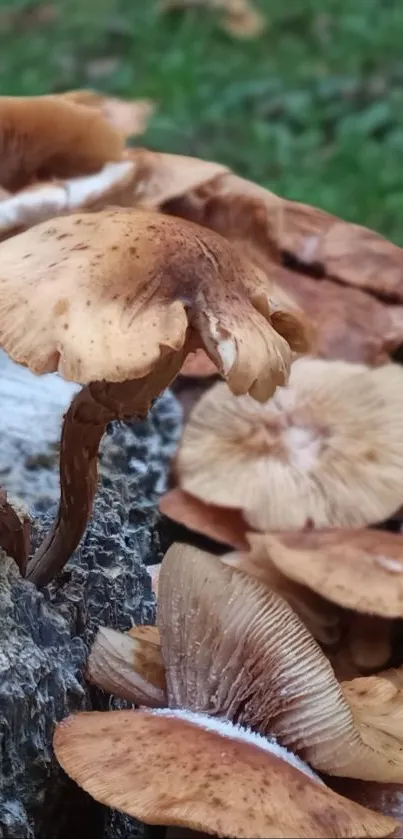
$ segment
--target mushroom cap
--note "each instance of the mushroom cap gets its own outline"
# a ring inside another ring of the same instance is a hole
[[[85,712],[69,718],[58,726],[54,738],[54,748],[58,761],[69,775],[98,801],[150,824],[178,825],[220,836],[273,838],[310,837],[378,837],[391,835],[398,825],[394,820],[372,812],[333,793],[282,749],[255,735],[224,722],[197,715],[163,710],[156,713],[139,711]]]
[[[159,509],[161,513],[176,522],[217,541],[240,549],[247,548],[245,533],[246,528],[240,511],[217,507],[205,503],[179,488],[175,488],[162,495],[159,500]]]
[[[295,312],[285,326],[277,323],[278,306],[270,297],[271,281],[248,262],[221,236],[191,223],[144,210],[113,209],[90,214],[76,214],[45,222],[0,244],[0,343],[12,358],[38,373],[58,371],[64,378],[86,384],[94,380],[123,381],[140,378],[149,374],[162,355],[183,351],[190,325],[236,393],[251,392],[257,399],[266,399],[277,385],[286,381],[291,359],[291,347],[304,341],[304,323]]]
[[[403,329],[400,306],[387,304],[361,289],[343,285],[329,279],[316,280],[300,271],[290,270],[280,265],[272,264],[271,275],[279,287],[284,289],[313,322],[315,326],[315,336],[311,354],[319,357],[375,365],[390,361],[392,354],[403,341]]]
[[[403,300],[403,250],[372,231],[340,220],[316,208],[286,200],[253,183],[227,172],[171,201],[165,210],[202,224],[241,244],[243,251],[247,250],[259,264],[264,265],[276,283],[286,290],[316,326],[313,349],[314,355],[370,364],[384,363],[402,342],[402,326],[399,306],[387,304],[366,291],[377,292],[395,300]],[[292,271],[283,266],[292,259]]]
[[[123,152],[123,139],[97,109],[84,106],[57,96],[0,97],[0,185],[12,191],[20,189],[34,180],[44,180],[54,177],[64,178],[94,172],[110,161],[119,161]]]
[[[250,560],[263,568],[265,563],[274,565],[279,572],[295,582],[308,587],[331,602],[348,609],[385,618],[403,618],[403,535],[375,529],[361,530],[331,530],[250,534],[251,554]]]
[[[235,398],[223,383],[217,383],[202,396],[193,410],[185,429],[176,459],[176,474],[181,488],[203,501],[220,506],[241,509],[247,523],[256,530],[303,528],[309,518],[318,527],[358,527],[381,521],[391,515],[400,507],[403,494],[403,434],[401,420],[403,409],[403,369],[398,365],[392,364],[373,369],[349,363],[301,358],[293,362],[287,387],[278,388],[273,398],[259,407],[248,397]]]
[[[87,678],[92,682],[105,690],[131,702],[149,707],[161,707],[166,704],[165,685],[165,672],[159,646],[150,640],[146,633],[122,633],[106,627],[100,627],[94,641],[87,664]]]
[[[271,247],[275,246],[280,253],[292,257],[293,261],[301,271],[331,278],[343,284],[363,289],[394,301],[403,302],[403,249],[392,243],[379,234],[365,227],[344,221],[318,208],[282,198],[257,184],[239,177],[230,172],[217,177],[206,187],[187,195],[185,200],[179,200],[169,209],[180,215],[219,230],[224,218],[227,225],[229,204],[238,205],[245,199],[254,199],[260,203],[271,232]]]

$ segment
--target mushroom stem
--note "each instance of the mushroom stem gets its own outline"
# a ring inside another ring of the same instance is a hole
[[[170,383],[179,371],[186,354],[184,350],[163,357],[153,371],[143,378],[119,383],[94,382],[85,387],[74,398],[64,418],[60,454],[60,501],[58,513],[54,524],[28,565],[27,578],[39,587],[46,585],[60,572],[81,540],[91,513],[97,485],[98,472],[97,467],[99,446],[107,425],[112,420],[146,416],[151,403]]]

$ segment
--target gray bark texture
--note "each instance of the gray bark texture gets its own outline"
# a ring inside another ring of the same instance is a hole
[[[155,603],[146,566],[161,560],[161,551],[156,528],[158,495],[165,490],[169,464],[180,432],[181,416],[176,400],[167,392],[158,400],[146,421],[112,425],[103,442],[100,461],[100,480],[93,515],[80,546],[57,580],[40,592],[30,583],[22,579],[14,562],[3,554],[0,559],[0,835],[6,839],[132,839],[142,835],[142,827],[133,820],[97,804],[66,777],[55,761],[51,745],[55,722],[78,710],[124,707],[123,703],[86,684],[84,674],[86,658],[98,626],[107,625],[124,631],[136,623],[154,623]],[[0,423],[0,483],[25,501],[34,515],[33,534],[34,547],[46,532],[53,518],[58,488],[55,440],[42,441],[37,452],[33,451],[32,435],[9,430]],[[58,435],[61,422],[54,424]]]

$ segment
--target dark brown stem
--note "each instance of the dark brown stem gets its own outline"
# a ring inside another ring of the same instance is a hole
[[[73,400],[64,418],[60,455],[60,503],[57,517],[49,533],[36,552],[28,567],[27,578],[39,587],[46,585],[60,572],[79,543],[91,514],[97,485],[98,472],[97,468],[99,446],[107,425],[112,420],[146,416],[151,402],[168,385],[178,372],[183,361],[183,352],[165,359],[150,375],[141,379],[120,383],[95,382],[85,387]]]

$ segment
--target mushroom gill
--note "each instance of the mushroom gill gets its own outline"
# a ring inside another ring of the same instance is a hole
[[[186,425],[176,459],[175,470],[180,488],[204,502],[222,507],[240,509],[251,528],[262,531],[274,529],[302,529],[310,519],[315,527],[360,527],[386,519],[400,507],[403,491],[403,435],[400,420],[403,408],[403,372],[401,366],[390,364],[379,368],[301,357],[293,362],[289,380],[266,404],[256,405],[247,395],[237,399],[223,383],[216,384],[203,395],[194,408]]]

